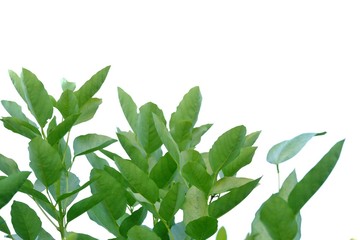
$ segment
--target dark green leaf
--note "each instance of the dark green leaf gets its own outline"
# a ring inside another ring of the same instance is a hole
[[[312,137],[317,136],[323,135],[326,133],[324,132],[322,133],[305,133],[297,136],[292,139],[281,142],[273,146],[269,151],[267,155],[267,161],[270,163],[275,164],[279,164],[290,159],[296,155],[306,144]]]
[[[224,227],[221,227],[218,231],[216,238],[216,240],[227,240],[227,235],[226,231]]]
[[[19,169],[17,163],[13,160],[1,154],[0,155],[0,171],[1,171],[7,175],[10,175],[19,172]]]
[[[263,204],[260,213],[260,219],[264,224],[269,234],[273,240],[288,240],[293,239],[296,235],[298,231],[294,213],[285,200],[278,196],[279,195],[274,194]]]
[[[128,240],[138,240],[142,239],[151,240],[161,240],[152,230],[145,226],[135,226],[129,230],[128,235]]]
[[[217,219],[212,217],[206,216],[205,216],[198,219],[192,221],[186,225],[186,233],[193,238],[199,240],[203,240],[207,239],[217,232]]]
[[[71,129],[75,123],[79,116],[78,114],[76,115],[72,115],[64,119],[65,120],[55,127],[53,129],[48,135],[47,139],[50,144],[50,145],[54,145],[56,143],[66,135]]]
[[[39,81],[35,74],[34,74],[28,70],[23,68],[22,73],[23,90],[26,102],[29,110],[42,128],[46,125],[47,120],[51,118],[53,113],[53,105],[50,98],[41,81]]]
[[[4,219],[0,216],[0,231],[9,235],[11,234],[9,229]]]
[[[60,156],[57,150],[55,149],[47,142],[40,137],[35,137],[37,138],[32,139],[29,144],[30,166],[34,172],[37,178],[47,187],[51,185],[60,178],[62,168],[63,168]]]
[[[22,111],[22,110],[21,106],[16,103],[17,102],[3,100],[1,102],[4,107],[9,114],[13,117],[28,123],[36,127],[36,124],[32,122],[32,121],[28,119]]]
[[[63,91],[70,90],[70,91],[74,91],[76,87],[76,83],[67,81],[67,80],[63,78],[61,82],[61,86]]]
[[[289,206],[293,209],[294,213],[300,212],[300,210],[312,196],[313,196],[326,180],[335,166],[339,158],[344,142],[343,140],[336,143],[323,157],[304,177],[294,188],[291,192],[288,199]]]
[[[59,99],[56,104],[57,109],[59,110],[63,117],[64,118],[66,118],[71,115],[78,114],[79,112],[78,100],[77,99],[74,93],[70,90],[65,90],[61,95]]]
[[[142,207],[137,210],[133,212],[133,213],[123,220],[119,228],[119,231],[122,236],[127,237],[128,235],[128,231],[133,227],[137,225],[141,225],[145,219],[147,214],[147,210],[144,208]]]
[[[184,223],[187,224],[192,221],[201,217],[209,215],[208,214],[208,212],[207,197],[204,192],[200,190],[194,186],[191,186],[186,194],[185,199],[183,206],[184,217],[183,218]]]
[[[26,240],[35,240],[41,229],[41,221],[34,210],[30,208],[27,204],[21,202],[15,201],[14,201],[11,208],[11,218],[12,224],[16,233],[23,239]]]
[[[96,94],[101,87],[105,80],[107,75],[110,68],[110,66],[107,66],[95,74],[86,82],[80,87],[80,89],[74,92],[78,100],[79,107],[82,107],[92,96]]]
[[[161,140],[157,131],[154,124],[153,115],[154,113],[160,119],[163,124],[167,124],[162,111],[156,104],[148,103],[139,108],[139,112],[138,119],[137,128],[135,132],[140,143],[148,154],[152,153],[159,148],[162,144]]]
[[[182,175],[190,184],[195,186],[201,190],[207,195],[209,192],[212,185],[213,179],[207,172],[204,166],[203,167],[200,163],[193,161],[189,161],[183,166],[182,171]]]
[[[115,236],[120,236],[118,229],[119,227],[116,221],[116,219],[114,219],[112,215],[106,207],[101,203],[96,205],[87,211],[87,213],[90,219],[95,222],[99,225],[103,227]]]
[[[241,147],[244,141],[246,132],[246,128],[243,126],[239,126],[229,130],[220,136],[215,142],[209,152],[209,161],[211,166],[214,173],[218,173],[224,166],[232,161],[239,155]]]
[[[102,194],[97,193],[87,198],[81,200],[73,205],[72,205],[67,214],[67,221],[68,223],[81,215],[93,207],[98,204],[103,200],[105,196]]]
[[[258,183],[260,179],[261,178],[254,180],[238,188],[232,190],[228,193],[215,201],[210,203],[209,208],[209,215],[218,218],[220,217],[232,209],[245,199],[258,184]]]
[[[83,135],[76,137],[73,143],[74,153],[75,156],[77,156],[90,153],[104,148],[115,142],[116,142],[116,140],[109,137],[103,135],[93,134],[86,134],[88,135]]]
[[[102,102],[102,100],[97,98],[90,98],[80,109],[80,115],[75,124],[77,124],[76,125],[87,121],[93,118],[97,110],[101,104]]]
[[[0,209],[6,205],[16,193],[24,183],[29,175],[30,175],[30,172],[19,172],[11,175],[0,180],[0,190],[1,188],[0,195]]]
[[[190,128],[194,127],[195,124],[197,120],[201,105],[202,98],[199,87],[194,87],[187,93],[184,96],[177,108],[176,110],[177,111],[172,114],[170,122],[170,128],[172,132],[174,128],[175,129],[176,129],[178,124],[180,124],[185,121],[190,123]]]
[[[177,168],[177,164],[176,163],[173,159],[170,154],[166,153],[163,157],[161,157],[152,169],[150,173],[150,178],[156,183],[159,188],[162,188],[166,186],[170,181],[174,175],[175,172]]]
[[[153,229],[154,232],[163,240],[170,240],[169,235],[169,233],[167,227],[164,223],[163,221],[160,221],[156,223]]]
[[[165,196],[162,201],[160,205],[159,213],[162,218],[163,219],[168,222],[174,217],[176,213],[182,206],[185,199],[185,195],[186,191],[185,187],[179,183],[175,183],[170,189]]]
[[[158,116],[154,114],[153,117],[156,129],[160,137],[160,138],[174,160],[178,163],[179,163],[180,153],[179,149],[175,141],[167,129],[165,125],[162,121]]]
[[[252,181],[253,181],[253,179],[245,178],[229,177],[225,177],[220,179],[212,186],[210,193],[211,194],[218,194],[226,192],[236,188],[238,188]]]
[[[130,161],[122,160],[115,158],[115,160],[117,164],[120,168],[121,172],[124,177],[129,183],[133,190],[134,191],[139,193],[152,203],[154,203],[158,200],[159,196],[159,190],[157,186],[153,180],[143,171]]]
[[[118,87],[118,96],[120,103],[121,107],[126,118],[130,126],[134,132],[137,130],[137,117],[138,119],[137,107],[131,96],[127,94],[124,90]]]
[[[234,176],[240,169],[249,164],[250,164],[256,151],[257,147],[243,147],[245,148],[241,148],[240,153],[236,158],[224,167],[223,167],[222,171],[225,176]]]
[[[122,146],[128,155],[135,164],[141,169],[146,172],[148,171],[148,163],[146,158],[146,154],[145,150],[141,147],[139,143],[137,142],[135,134],[131,132],[129,132],[117,131],[117,136]]]
[[[37,136],[41,136],[41,135],[38,129],[29,123],[14,117],[5,117],[0,120],[3,122],[5,128],[6,128],[9,130],[31,139]]]

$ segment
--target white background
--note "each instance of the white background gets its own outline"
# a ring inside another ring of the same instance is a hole
[[[256,210],[277,188],[275,167],[266,162],[266,154],[270,147],[280,141],[291,138],[303,132],[329,132],[324,136],[314,138],[297,157],[281,166],[283,179],[295,167],[300,179],[318,161],[334,143],[346,137],[346,142],[338,164],[326,183],[302,210],[303,224],[302,239],[341,239],[360,238],[359,153],[360,118],[358,113],[360,100],[358,83],[360,58],[360,6],[356,1],[66,1],[0,1],[0,98],[21,102],[8,76],[9,68],[19,73],[23,67],[35,72],[50,93],[57,98],[60,94],[60,81],[63,77],[80,85],[97,71],[108,65],[112,66],[106,82],[97,96],[103,98],[103,104],[92,122],[80,126],[74,135],[89,132],[109,135],[115,138],[115,128],[129,129],[118,104],[116,87],[120,86],[132,96],[138,106],[150,101],[157,103],[168,118],[184,95],[192,86],[200,86],[203,97],[203,103],[198,124],[215,123],[199,146],[199,151],[207,151],[219,135],[234,126],[244,124],[249,132],[263,130],[257,143],[259,147],[252,164],[239,172],[239,176],[256,178],[262,176],[261,185],[241,204],[219,221],[219,226],[225,225],[230,239],[243,239],[250,230],[250,225]],[[0,127],[0,153],[17,160],[21,170],[28,170],[27,140]],[[84,216],[69,225],[70,230],[85,232],[101,239],[111,236]],[[84,158],[76,162],[74,171],[80,175],[82,184],[87,180],[90,167]],[[10,223],[7,206],[0,214]],[[43,226],[58,239],[58,234],[48,225]],[[121,152],[120,146],[117,142],[113,147]],[[8,116],[1,107],[0,116]]]

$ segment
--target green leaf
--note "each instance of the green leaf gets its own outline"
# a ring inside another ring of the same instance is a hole
[[[116,219],[114,219],[112,215],[106,207],[101,203],[96,205],[87,211],[87,213],[90,219],[95,222],[99,225],[103,227],[115,236],[120,236],[120,234],[118,230],[119,227],[116,221]]]
[[[16,103],[17,102],[3,100],[1,102],[4,107],[9,114],[13,117],[28,123],[36,127],[36,124],[32,122],[32,121],[28,119],[22,111],[22,110],[21,106]]]
[[[221,227],[218,232],[217,237],[216,235],[216,240],[227,240],[227,235],[226,231],[224,227]]]
[[[91,179],[97,179],[91,186],[92,193],[101,193],[106,196],[101,204],[102,204],[108,209],[112,216],[116,219],[120,218],[125,212],[126,208],[126,200],[125,195],[126,191],[124,186],[120,183],[125,180],[119,180],[115,177],[104,170],[93,169],[91,172]]]
[[[141,207],[123,220],[119,228],[119,231],[122,236],[127,237],[128,235],[129,230],[133,227],[139,225],[141,225],[145,219],[147,214],[147,210],[143,207]]]
[[[36,239],[37,240],[55,240],[51,235],[42,228],[39,233]]]
[[[70,91],[74,91],[76,87],[76,83],[67,81],[67,80],[63,78],[61,81],[61,86],[63,91],[70,90]]]
[[[118,138],[121,144],[125,151],[134,163],[141,169],[146,172],[148,171],[148,163],[146,158],[146,154],[145,150],[141,147],[139,143],[137,142],[135,134],[131,132],[125,132],[118,130],[117,135]]]
[[[174,160],[178,163],[179,163],[180,153],[179,149],[175,141],[167,129],[165,125],[157,115],[153,114],[154,121],[156,129],[160,137],[160,138]]]
[[[72,115],[64,119],[65,120],[55,127],[53,129],[48,135],[47,139],[50,145],[54,145],[56,143],[66,135],[66,133],[68,133],[74,125],[79,116],[79,114],[75,115]]]
[[[225,177],[220,179],[212,186],[210,193],[211,194],[218,194],[233,190],[234,189],[238,188],[252,181],[253,181],[253,179],[245,178],[229,177]]]
[[[105,80],[107,76],[110,66],[107,66],[95,74],[86,82],[80,87],[80,89],[74,92],[78,100],[79,107],[82,107],[92,96],[96,94],[101,87]]]
[[[41,135],[38,129],[29,123],[27,122],[14,117],[5,117],[0,120],[3,122],[5,128],[6,128],[9,130],[31,139],[38,136],[42,136]]]
[[[158,200],[159,196],[159,190],[157,186],[153,180],[143,171],[133,163],[130,161],[125,160],[121,160],[117,158],[115,158],[115,160],[117,164],[120,168],[121,172],[124,177],[129,183],[132,188],[132,190],[139,193],[152,203],[154,203]]]
[[[178,123],[176,128],[173,128],[170,132],[173,138],[178,145],[180,151],[182,151],[190,148],[191,147],[192,133],[192,129],[191,122],[187,121],[183,121]]]
[[[215,201],[210,203],[209,208],[209,215],[218,218],[220,217],[232,209],[245,199],[258,184],[260,180],[260,178],[257,179],[252,181],[240,187],[234,189],[225,195],[219,198]]]
[[[150,173],[150,178],[156,183],[159,188],[162,188],[166,186],[170,181],[173,177],[177,169],[177,165],[169,153],[168,153],[161,157],[152,169]]]
[[[66,118],[71,115],[78,114],[79,112],[78,100],[77,99],[74,93],[70,90],[65,90],[61,95],[59,99],[56,104],[56,108],[59,110],[63,117],[64,118]]]
[[[104,148],[115,142],[116,142],[116,140],[109,137],[103,135],[93,134],[85,134],[87,135],[83,135],[76,137],[73,143],[74,155],[77,156],[90,153]]]
[[[0,155],[0,171],[1,171],[7,175],[10,175],[16,173],[20,171],[16,162],[13,160],[1,154]]]
[[[171,227],[171,231],[174,237],[174,240],[188,240],[192,239],[185,233],[185,226],[184,222],[180,222],[175,224]]]
[[[262,131],[257,131],[252,133],[251,133],[246,136],[245,139],[243,146],[244,147],[248,147],[253,146],[254,142],[255,143],[259,136],[261,132]]]
[[[34,210],[24,203],[16,201],[14,201],[11,207],[11,218],[12,224],[16,233],[23,239],[26,240],[35,240],[41,229],[41,221]]]
[[[175,112],[171,115],[170,126],[170,130],[172,131],[177,128],[178,124],[180,124],[185,121],[190,123],[190,129],[194,126],[198,118],[199,111],[201,106],[202,98],[199,87],[194,87],[186,94],[184,96],[177,108]]]
[[[81,215],[93,207],[98,204],[103,200],[105,196],[102,194],[97,193],[87,198],[81,200],[73,205],[72,205],[67,214],[67,223],[68,223]]]
[[[256,151],[257,147],[243,147],[245,148],[241,148],[240,153],[236,158],[224,167],[223,167],[222,171],[225,176],[234,176],[240,169],[249,164],[250,164]]]
[[[70,188],[73,189],[74,189],[76,185],[78,187],[74,190],[72,190],[70,193],[69,191],[60,195],[61,196],[57,197],[56,202],[57,203],[70,197],[75,196],[74,198],[76,197],[77,193],[78,193],[84,189],[92,183],[98,179],[91,179],[81,186],[78,185],[79,182],[76,181],[76,184],[75,183],[74,185],[75,181],[71,181],[73,186]],[[74,176],[77,178],[75,174]],[[73,200],[69,201],[72,202]],[[68,206],[68,203],[67,205],[64,206]]]
[[[0,216],[0,231],[9,235],[11,234],[9,229],[4,219]]]
[[[285,180],[282,185],[280,190],[279,191],[279,196],[285,200],[286,201],[288,201],[288,198],[291,192],[294,188],[298,182],[295,170],[293,170]]]
[[[23,68],[22,73],[23,90],[26,102],[29,110],[42,128],[46,125],[48,119],[52,118],[53,110],[53,106],[50,97],[44,87],[41,81],[37,78],[35,74],[34,74],[28,70]]]
[[[206,170],[204,166],[203,167],[200,163],[193,161],[189,161],[183,166],[182,170],[182,174],[183,176],[190,184],[195,186],[201,190],[207,195],[209,192],[211,188],[213,180],[212,176],[209,175]]]
[[[292,139],[281,142],[273,146],[269,151],[267,155],[267,161],[270,163],[275,164],[279,164],[290,159],[296,155],[306,144],[312,137],[317,136],[323,135],[327,132],[323,132],[321,133],[305,133],[297,136]]]
[[[134,132],[137,130],[137,117],[138,119],[137,107],[131,96],[127,94],[124,90],[118,87],[118,96],[121,107],[126,118],[130,126]]]
[[[23,83],[22,79],[14,72],[15,71],[9,70],[9,75],[12,82],[15,88],[23,100],[26,101],[25,99],[25,95],[24,90]]]
[[[97,239],[86,234],[71,232],[69,232],[66,237],[66,240],[97,240]]]
[[[199,240],[203,240],[207,239],[217,232],[217,223],[218,223],[217,219],[212,217],[206,216],[205,216],[198,219],[192,221],[186,225],[186,233],[193,238]]]
[[[191,186],[186,194],[185,199],[185,201],[183,205],[183,209],[184,215],[183,220],[186,225],[190,222],[194,220],[204,216],[208,216],[207,196],[205,195],[203,191],[200,190],[194,186]]]
[[[30,166],[34,172],[35,176],[47,187],[48,187],[58,180],[60,177],[62,169],[63,168],[60,156],[57,150],[55,149],[47,142],[40,137],[36,137],[30,141],[28,149],[29,149],[30,161]]]
[[[90,98],[80,109],[80,115],[76,122],[76,125],[87,121],[93,118],[97,110],[101,104],[102,102],[102,100],[97,98]]]
[[[170,189],[165,196],[162,201],[160,205],[159,213],[162,218],[163,219],[168,222],[174,217],[176,213],[182,206],[185,199],[186,190],[184,186],[179,183],[175,183]]]
[[[243,126],[239,126],[229,130],[220,136],[215,142],[209,152],[209,159],[211,167],[214,173],[218,173],[225,165],[229,163],[233,160],[239,155],[241,147],[244,141],[246,132],[246,128]]]
[[[190,146],[190,148],[195,148],[196,145],[201,142],[201,137],[211,128],[212,124],[206,124],[199,127],[193,129],[192,134],[192,138]]]
[[[18,172],[11,175],[0,180],[0,209],[6,205],[16,193],[24,183],[29,175],[30,175],[30,172]]]
[[[164,223],[163,221],[160,221],[158,222],[154,225],[153,230],[162,240],[170,240],[169,235],[169,233],[167,227]]]
[[[292,210],[288,205],[287,202],[276,194],[273,194],[263,205],[260,214],[260,219],[264,224],[269,234],[273,240],[286,240],[293,239],[296,235],[298,230],[297,225],[294,214]]]
[[[152,230],[145,226],[135,226],[129,230],[128,235],[128,240],[137,240],[141,239],[152,240],[161,240]]]
[[[88,153],[90,154],[86,154],[86,157],[89,162],[93,168],[98,169],[104,169],[105,166],[109,166],[109,164],[105,159],[101,158],[94,153]]]
[[[135,132],[140,143],[148,154],[152,153],[159,148],[162,144],[161,140],[155,126],[153,118],[153,114],[156,115],[163,124],[167,124],[162,111],[156,104],[150,102],[140,107],[139,112],[138,119],[137,128]]]
[[[311,170],[306,174],[302,180],[298,182],[290,194],[288,200],[289,205],[295,213],[299,212],[300,210],[312,196],[313,196],[326,180],[332,171],[336,164],[339,158],[344,143],[344,139],[335,144]]]
[[[77,195],[76,192],[80,187],[80,181],[78,177],[73,173],[71,172],[67,172],[62,174],[59,180],[49,187],[49,190],[52,195],[58,204],[62,199],[62,206],[63,208],[67,208],[75,199]],[[60,196],[64,196],[64,194],[70,194],[68,193],[73,193],[70,195],[66,195],[68,196],[66,198],[62,197],[59,201]]]

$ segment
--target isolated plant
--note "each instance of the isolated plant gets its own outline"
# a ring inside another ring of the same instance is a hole
[[[246,127],[242,125],[229,129],[218,138],[207,152],[200,152],[195,149],[202,137],[210,128],[212,124],[196,125],[202,100],[199,88],[195,87],[185,94],[175,111],[167,122],[162,110],[156,104],[149,102],[138,108],[133,99],[122,89],[118,87],[118,95],[121,108],[132,130],[117,129],[116,136],[127,157],[104,149],[117,140],[106,136],[92,133],[75,137],[70,150],[70,133],[73,127],[92,118],[101,103],[100,99],[93,97],[105,80],[110,67],[106,67],[97,73],[76,91],[76,84],[65,80],[61,83],[63,91],[58,101],[49,95],[42,84],[33,73],[23,68],[21,77],[10,70],[11,80],[33,116],[35,123],[23,113],[19,104],[11,101],[1,101],[10,116],[1,119],[6,128],[29,139],[29,151],[30,167],[36,179],[33,183],[28,179],[30,172],[20,171],[16,162],[0,154],[0,171],[7,175],[0,178],[0,207],[5,206],[18,191],[27,194],[38,206],[40,210],[59,232],[61,239],[95,239],[89,235],[67,231],[68,224],[86,211],[90,219],[107,230],[116,239],[174,239],[178,240],[191,239],[207,239],[217,233],[217,240],[226,240],[225,228],[218,229],[218,219],[242,202],[259,184],[260,179],[251,179],[239,176],[238,171],[251,163],[257,147],[254,145],[261,132],[247,133]],[[279,192],[274,194],[261,206],[254,219],[251,232],[245,239],[300,239],[301,220],[300,210],[325,181],[338,160],[343,142],[339,141],[299,183],[294,170],[286,179],[281,187],[279,182]],[[11,233],[4,219],[0,217],[0,230],[13,239],[55,239],[42,228],[42,223],[36,212],[24,203],[13,200],[11,211],[11,221],[16,234]],[[270,163],[275,164],[279,174],[279,164],[295,156],[313,136],[324,134],[306,133],[275,145],[269,152],[267,159]],[[81,186],[79,178],[71,171],[76,157],[85,156],[92,166],[88,181]],[[78,193],[90,185],[92,195],[84,199],[75,202]],[[144,226],[144,221],[149,216],[152,220],[151,226]],[[55,109],[62,120],[57,124]]]

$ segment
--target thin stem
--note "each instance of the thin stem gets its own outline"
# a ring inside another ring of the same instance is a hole
[[[160,221],[162,221],[167,229],[167,230],[169,234],[170,240],[174,240],[175,239],[172,233],[170,228],[165,220],[160,217]],[[153,206],[155,210],[157,215],[160,216],[160,215],[157,210],[154,204],[153,205]],[[155,219],[157,218],[153,217],[154,225],[154,227],[156,223]]]
[[[280,181],[281,183],[280,178],[280,173],[279,164],[276,164],[278,179],[278,189],[280,192]]]
[[[41,133],[44,140],[47,140],[46,133],[45,135],[44,128],[41,127]]]
[[[58,229],[58,225],[57,227],[56,225],[52,220],[43,209],[36,200],[32,197],[31,197],[35,202],[37,206],[38,206],[40,210],[45,216],[53,226],[57,229]]]

